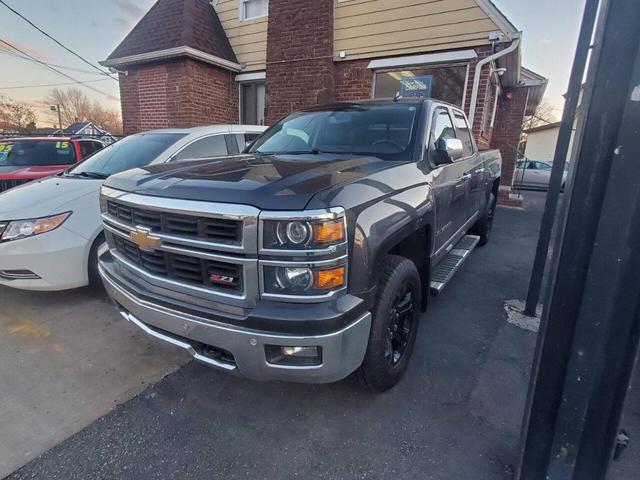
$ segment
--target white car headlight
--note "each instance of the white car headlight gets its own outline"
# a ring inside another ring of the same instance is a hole
[[[41,218],[13,221],[8,224],[1,236],[0,240],[5,241],[15,240],[45,233],[54,230],[63,224],[71,214],[73,212],[67,212],[60,214]]]

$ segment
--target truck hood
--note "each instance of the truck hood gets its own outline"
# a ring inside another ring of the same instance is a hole
[[[59,177],[51,177],[7,190],[0,194],[0,220],[12,220],[34,218],[55,214],[74,209],[73,202],[94,191],[96,198],[103,180],[92,179],[79,179]]]
[[[163,164],[140,168],[112,176],[106,181],[105,185],[120,190],[144,195],[210,202],[240,203],[270,210],[302,210],[316,193],[340,185],[352,182],[403,162],[385,161],[375,157],[335,154],[285,155],[259,155],[246,155],[210,160]]]
[[[50,176],[65,170],[71,166],[69,165],[52,165],[50,166],[14,166],[0,167],[0,180],[32,180]]]

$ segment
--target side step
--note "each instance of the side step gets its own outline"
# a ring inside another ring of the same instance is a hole
[[[478,244],[480,237],[472,235],[466,235],[455,245],[436,267],[431,276],[431,294],[435,296],[439,295],[453,277],[454,275]]]

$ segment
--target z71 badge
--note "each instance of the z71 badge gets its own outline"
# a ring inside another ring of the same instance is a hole
[[[210,276],[210,280],[212,283],[216,283],[226,285],[234,285],[236,281],[235,277],[216,274],[211,274]]]

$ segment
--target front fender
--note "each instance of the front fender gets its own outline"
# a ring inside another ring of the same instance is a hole
[[[349,282],[351,294],[359,295],[367,294],[374,288],[378,281],[384,256],[395,246],[420,229],[426,228],[434,225],[434,204],[431,187],[426,183],[385,198],[378,202],[370,204],[356,215],[353,225],[355,225],[352,246],[350,254],[350,267]],[[430,256],[433,245],[429,243],[428,247]]]

